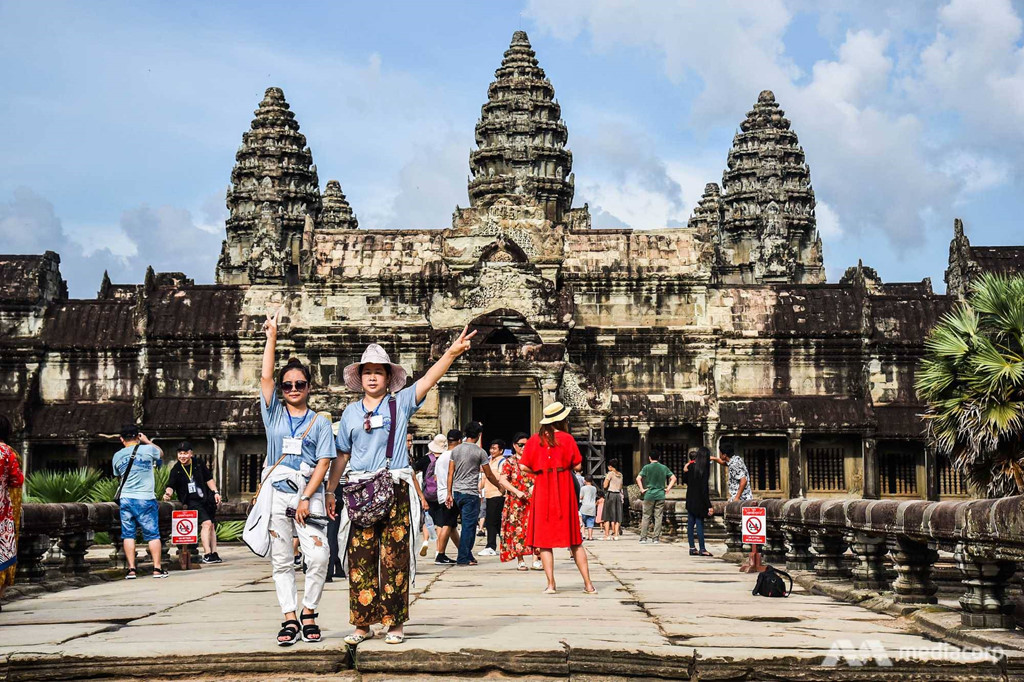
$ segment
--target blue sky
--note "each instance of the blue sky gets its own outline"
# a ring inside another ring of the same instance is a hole
[[[322,184],[338,178],[364,227],[447,227],[455,204],[466,205],[468,159],[480,106],[514,29],[526,29],[561,102],[576,174],[577,206],[588,201],[597,225],[657,228],[685,223],[706,181],[720,181],[733,133],[761,89],[774,89],[808,155],[830,282],[861,258],[888,282],[930,278],[940,291],[954,217],[962,217],[973,244],[1024,244],[1021,162],[1024,157],[1024,6],[1005,0],[900,1],[623,2],[610,0],[528,0],[502,3],[299,3],[0,2],[0,149],[0,253],[58,252],[73,296],[93,297],[105,268],[116,282],[140,282],[147,264],[211,282],[223,234],[224,198],[236,149],[266,86],[282,86],[311,147]]]

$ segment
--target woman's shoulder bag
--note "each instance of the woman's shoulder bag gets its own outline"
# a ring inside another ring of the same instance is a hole
[[[371,526],[389,513],[394,503],[394,484],[390,471],[390,465],[394,450],[395,434],[397,430],[397,413],[396,402],[393,398],[388,401],[391,423],[386,452],[386,467],[365,479],[344,484],[341,489],[350,521],[357,526],[364,527]]]

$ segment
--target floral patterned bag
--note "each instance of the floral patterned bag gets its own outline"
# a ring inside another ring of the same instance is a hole
[[[393,455],[395,435],[397,429],[396,410],[396,402],[393,397],[389,401],[389,408],[391,423],[388,439],[385,468],[366,479],[345,484],[341,489],[350,520],[355,526],[370,527],[388,514],[394,503],[394,483],[390,470],[390,463]]]

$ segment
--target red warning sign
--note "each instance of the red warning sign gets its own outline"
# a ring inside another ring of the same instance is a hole
[[[177,545],[198,544],[198,510],[177,510],[172,512],[172,522],[171,543]]]
[[[742,519],[741,523],[742,533],[742,542],[745,544],[765,544],[766,540],[766,509],[757,507],[744,507],[742,511]]]

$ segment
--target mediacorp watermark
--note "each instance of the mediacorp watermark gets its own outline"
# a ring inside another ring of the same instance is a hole
[[[937,661],[966,664],[984,662],[996,663],[1005,659],[1004,651],[998,647],[960,647],[943,642],[936,643],[932,646],[901,648],[893,652],[889,650],[878,640],[862,640],[858,646],[852,640],[840,639],[833,642],[828,654],[822,662],[824,667],[833,667],[844,664],[853,668],[871,664],[880,667],[893,667],[893,660],[931,662]]]

